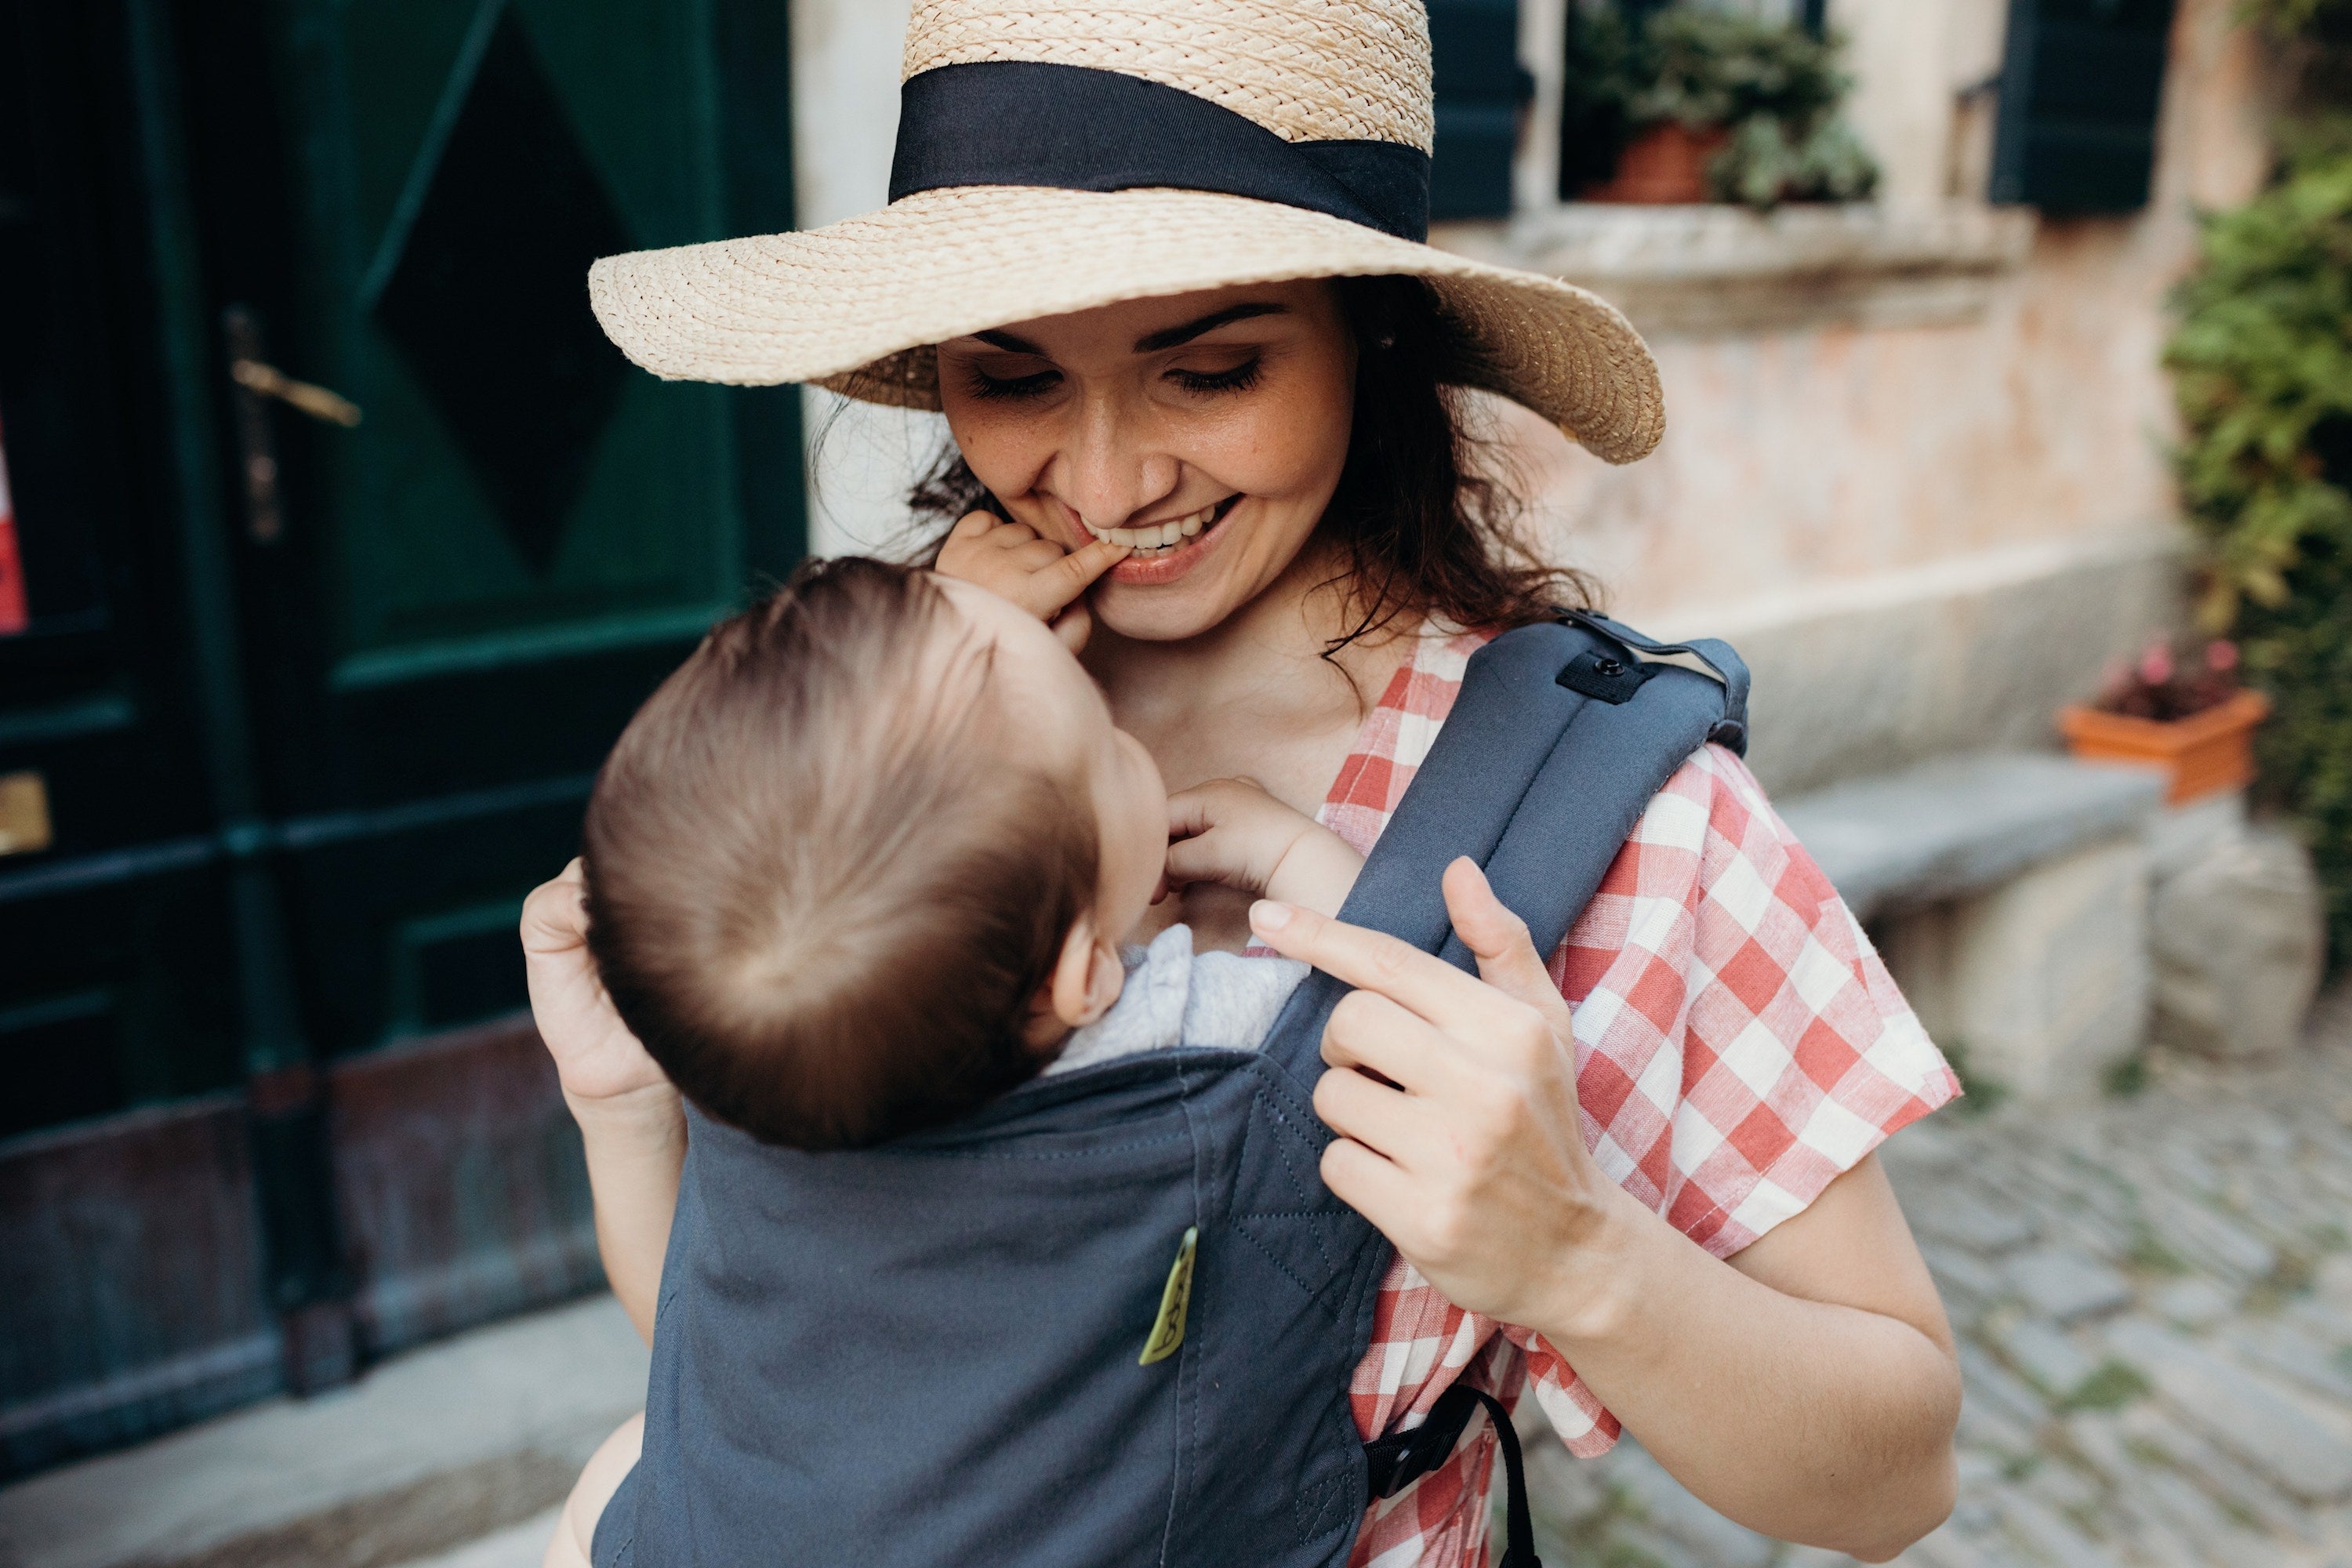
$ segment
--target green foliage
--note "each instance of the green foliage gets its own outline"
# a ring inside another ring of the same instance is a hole
[[[2102,1080],[2107,1094],[2120,1098],[2128,1098],[2143,1092],[2148,1084],[2148,1068],[2145,1056],[2137,1053],[2116,1062],[2107,1068]]]
[[[1808,132],[1792,135],[1788,123],[1768,116],[1755,116],[1740,123],[1729,145],[1710,163],[1709,175],[1717,198],[1764,210],[1788,200],[1858,201],[1867,199],[1875,188],[1879,171],[1874,159],[1844,120],[1831,117],[1817,121]]]
[[[2116,1359],[2105,1360],[2081,1385],[2064,1395],[2060,1404],[2066,1410],[2112,1411],[2123,1407],[2150,1392],[2150,1384],[2135,1368]]]
[[[2279,181],[2248,205],[2206,220],[2201,267],[2177,292],[2179,324],[2166,354],[2186,436],[2176,458],[2185,505],[2204,542],[2204,584],[2198,609],[2206,627],[2237,637],[2248,681],[2272,697],[2276,715],[2259,736],[2265,790],[2304,823],[2327,893],[2332,952],[2339,963],[2352,955],[2352,136],[2322,122],[2291,138]]]
[[[1676,121],[1693,130],[1740,126],[1759,116],[1806,128],[1835,109],[1851,87],[1853,79],[1836,68],[1842,39],[1816,39],[1799,28],[1735,13],[1676,7],[1657,12],[1643,31],[1651,69],[1631,96],[1631,118],[1637,126]]]
[[[1960,1083],[1962,1094],[1955,1113],[1965,1118],[1988,1115],[2009,1097],[2010,1090],[2005,1083],[1982,1072],[1973,1066],[1966,1042],[1957,1037],[1938,1039],[1937,1046]]]
[[[2326,40],[2352,34],[2352,0],[2242,0],[2242,13],[2249,19],[2259,23],[2278,37],[2286,39],[2309,38]]]
[[[1841,67],[1843,37],[1814,38],[1799,27],[1693,5],[1670,6],[1633,24],[1614,6],[1571,11],[1566,114],[1580,163],[1570,178],[1605,181],[1626,141],[1652,127],[1675,121],[1694,132],[1726,131],[1730,140],[1711,163],[1708,174],[1717,198],[1765,209],[1789,200],[1858,200],[1869,196],[1879,176],[1875,161],[1836,111],[1853,83]]]

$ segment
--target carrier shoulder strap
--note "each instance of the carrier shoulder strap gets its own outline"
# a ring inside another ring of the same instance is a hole
[[[1453,710],[1340,910],[1340,919],[1396,936],[1467,970],[1475,959],[1452,931],[1439,881],[1445,866],[1465,854],[1481,864],[1500,900],[1526,921],[1538,953],[1552,953],[1586,906],[1649,803],[1693,752],[1710,739],[1744,752],[1748,671],[1725,643],[1659,644],[1599,615],[1570,611],[1559,621],[1521,627],[1494,638],[1471,658]],[[1507,1411],[1494,1396],[1459,1383],[1442,1394],[1421,1426],[1365,1444],[1368,1489],[1374,1498],[1391,1497],[1445,1461],[1482,1407],[1495,1423],[1506,1467],[1506,1549],[1497,1568],[1542,1568],[1534,1548],[1520,1450]],[[1306,1083],[1316,1078],[1323,1024],[1349,987],[1318,970],[1294,993],[1264,1048]],[[1710,674],[1664,661],[1682,655],[1700,660]]]
[[[1503,903],[1527,921],[1538,952],[1551,953],[1584,909],[1648,803],[1683,763],[1710,739],[1744,752],[1748,671],[1734,651],[1719,641],[1659,644],[1596,614],[1566,611],[1560,620],[1519,627],[1494,638],[1471,657],[1455,702],[1340,911],[1341,920],[1393,935],[1467,970],[1475,961],[1452,931],[1439,880],[1446,865],[1465,855],[1482,866]],[[1293,994],[1265,1048],[1311,1082],[1324,1022],[1349,986],[1317,971]],[[1663,660],[1686,655],[1705,662],[1712,676]]]

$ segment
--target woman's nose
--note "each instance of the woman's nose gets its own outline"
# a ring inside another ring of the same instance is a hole
[[[1060,487],[1065,500],[1091,529],[1114,529],[1173,493],[1181,477],[1181,462],[1172,455],[1158,449],[1138,420],[1109,399],[1088,400],[1063,453],[1065,471]]]

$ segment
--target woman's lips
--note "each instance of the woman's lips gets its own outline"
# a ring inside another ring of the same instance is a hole
[[[1106,575],[1104,581],[1133,585],[1156,585],[1172,582],[1191,570],[1222,539],[1226,522],[1244,498],[1237,493],[1214,505],[1169,523],[1139,530],[1088,531],[1095,538],[1110,538],[1113,542],[1127,543],[1127,535],[1156,533],[1165,539],[1168,528],[1176,527],[1177,537],[1173,544],[1141,550],[1118,563]]]

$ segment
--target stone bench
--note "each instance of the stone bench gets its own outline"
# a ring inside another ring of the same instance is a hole
[[[1890,773],[1849,781],[1780,804],[1781,815],[1874,936],[1894,974],[1931,1033],[1975,1081],[2033,1099],[2074,1099],[2096,1092],[2107,1074],[2138,1049],[2146,1036],[2151,982],[2149,950],[2150,831],[2162,812],[2162,780],[2149,770],[2084,763],[2046,753],[1985,752],[1939,758]]]

